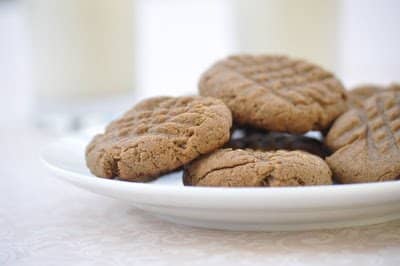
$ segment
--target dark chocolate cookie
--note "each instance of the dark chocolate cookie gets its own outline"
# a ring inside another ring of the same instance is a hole
[[[330,154],[330,150],[324,144],[324,143],[314,138],[309,137],[302,135],[298,135],[285,133],[275,132],[267,132],[251,130],[252,131],[244,131],[243,136],[235,139],[231,139],[224,147],[238,149],[238,148],[243,149],[249,148],[249,149],[269,151],[278,150],[280,149],[285,150],[293,151],[294,150],[300,150],[305,151],[318,156],[324,158]]]

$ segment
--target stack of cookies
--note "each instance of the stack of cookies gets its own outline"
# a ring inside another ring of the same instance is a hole
[[[118,119],[109,124],[103,134],[95,136],[86,148],[86,162],[92,173],[100,177],[142,182],[146,182],[183,167],[183,184],[193,186],[253,187],[264,186],[295,186],[332,184],[334,180],[339,183],[354,183],[393,180],[400,177],[400,86],[392,85],[387,88],[375,86],[366,86],[355,89],[348,94],[340,81],[331,73],[312,63],[283,56],[237,55],[218,61],[201,76],[199,84],[199,96],[171,97],[155,97],[140,102]],[[322,136],[326,136],[324,140],[319,140],[302,135],[310,131],[320,131]],[[233,128],[242,130],[241,138],[232,138]]]

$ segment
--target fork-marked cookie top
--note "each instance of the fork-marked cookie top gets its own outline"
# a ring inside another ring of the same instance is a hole
[[[223,102],[217,99],[197,96],[198,97],[157,97],[144,100],[125,113],[121,118],[114,121],[106,128],[105,133],[95,136],[86,149],[86,158],[87,164],[92,173],[99,177],[112,178],[117,177],[121,179],[141,182],[151,180],[162,174],[176,169],[189,162],[202,154],[210,152],[224,145],[229,139],[232,120],[230,111]]]
[[[364,102],[362,108],[354,108],[350,110],[337,119],[330,130],[326,138],[326,143],[335,153],[326,159],[339,182],[346,183],[354,183],[393,180],[399,178],[400,174],[400,92],[389,91],[382,93],[378,93]]]
[[[202,75],[199,84],[200,95],[221,98],[231,109],[235,122],[241,125],[249,125],[269,130],[297,133],[302,133],[312,130],[319,130],[327,128],[333,120],[346,110],[346,94],[341,82],[329,72],[320,67],[302,60],[295,60],[284,56],[250,55],[236,55],[217,62]]]
[[[318,185],[325,185],[332,184],[331,176],[331,172],[327,164],[321,158],[302,151],[286,151],[282,150],[266,152],[262,151],[235,149],[219,149],[213,153],[205,155],[185,166],[184,170],[183,181],[185,185],[200,186],[244,187],[260,187],[293,186]]]
[[[353,107],[362,108],[363,103],[370,97],[378,93],[380,93],[390,91],[399,91],[400,93],[400,84],[394,83],[393,83],[385,87],[385,86],[371,84],[367,85],[361,85],[357,87],[356,87],[348,92],[348,102],[350,107]]]

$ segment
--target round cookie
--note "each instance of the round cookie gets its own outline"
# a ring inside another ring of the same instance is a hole
[[[199,84],[200,95],[216,97],[222,99],[232,111],[234,121],[240,125],[248,125],[272,131],[281,131],[293,133],[304,133],[311,130],[321,130],[330,126],[331,122],[347,109],[346,94],[341,82],[330,73],[320,67],[302,60],[296,60],[283,56],[270,56],[236,55],[217,62],[201,76]]]
[[[244,136],[234,139],[232,139],[224,146],[228,148],[239,149],[244,149],[248,148],[250,149],[266,151],[281,150],[300,150],[305,151],[318,156],[324,158],[330,154],[329,150],[324,144],[324,143],[314,138],[308,137],[307,136],[284,133],[276,132],[271,132],[255,131],[245,131]]]
[[[176,169],[191,161],[200,155],[210,152],[224,145],[229,139],[232,120],[230,111],[224,103],[218,99],[196,96],[198,97],[157,97],[144,100],[135,106],[121,117],[108,125],[104,133],[94,137],[86,149],[86,158],[87,166],[94,175],[106,178],[118,177],[119,179],[141,182],[149,181],[162,174]]]
[[[183,181],[184,185],[197,186],[245,187],[266,187],[295,186],[318,185],[325,185],[332,184],[331,176],[331,172],[325,161],[316,156],[300,151],[285,151],[281,150],[272,152],[236,149],[221,149],[210,154],[203,156],[184,167]]]
[[[326,160],[334,174],[335,178],[342,183],[357,183],[382,181],[398,179],[400,175],[400,92],[391,91],[376,94],[365,101],[361,108],[354,108],[350,110],[337,119],[331,128],[327,136],[325,141],[328,147],[335,151],[331,156],[326,158]]]
[[[384,86],[369,84],[371,85],[363,85],[356,87],[348,92],[348,102],[350,107],[362,108],[363,103],[370,97],[378,93],[390,91],[400,91],[400,84],[393,83],[386,87]]]

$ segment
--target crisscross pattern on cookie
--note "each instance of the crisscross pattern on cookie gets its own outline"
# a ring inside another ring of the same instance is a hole
[[[362,109],[352,109],[348,114],[344,114],[343,123],[341,118],[335,123],[327,137],[329,145],[336,150],[357,140],[364,139],[367,141],[369,152],[372,155],[378,153],[383,154],[390,150],[400,153],[400,92],[386,92],[377,95],[368,100],[364,105]]]
[[[247,124],[271,130],[295,132],[305,132],[312,129],[323,129],[335,118],[346,109],[345,102],[345,92],[341,83],[329,72],[316,65],[300,60],[294,60],[284,56],[262,56],[240,55],[232,56],[218,62],[213,66],[202,76],[199,86],[200,94],[220,98],[231,108],[235,120],[240,124]],[[276,120],[267,116],[276,116]]]
[[[340,98],[342,91],[336,78],[330,73],[317,66],[301,60],[291,60],[283,56],[262,56],[258,57],[248,56],[232,56],[222,63],[222,65],[239,74],[255,86],[265,89],[268,93],[272,93],[284,100],[296,105],[307,105],[315,102],[321,105],[328,104],[334,102]],[[247,93],[244,89],[243,93]]]
[[[393,91],[396,92],[400,92],[400,84],[394,83],[393,83],[388,86],[374,85],[375,84],[363,85],[359,86],[351,90],[348,94],[348,101],[350,106],[353,107],[362,108],[363,103],[370,97],[374,96],[375,94]]]
[[[222,101],[216,99],[204,97],[157,97],[143,101],[127,112],[120,118],[111,123],[106,129],[104,134],[97,135],[87,147],[86,152],[87,164],[94,174],[103,177],[114,177],[118,176],[123,179],[138,180],[147,180],[161,173],[172,170],[192,160],[201,154],[211,151],[221,146],[228,141],[232,118],[229,110]]]
[[[310,154],[299,151],[280,151],[266,152],[250,150],[230,149],[222,149],[197,160],[186,166],[184,172],[184,185],[212,186],[297,186],[327,184],[331,184],[331,173],[328,167],[323,160]]]
[[[331,156],[326,159],[332,170],[340,182],[345,183],[371,182],[397,179],[400,175],[400,92],[383,92],[371,97],[363,104],[362,108],[354,108],[343,115],[335,122],[327,136],[326,141],[327,145],[336,151]]]
[[[120,137],[126,137],[139,136],[144,134],[163,135],[174,137],[181,136],[186,136],[194,133],[189,129],[201,125],[204,120],[208,118],[214,119],[222,115],[217,112],[214,112],[212,106],[217,106],[217,102],[213,99],[208,98],[198,99],[189,97],[183,98],[164,98],[157,99],[152,103],[134,108],[126,113],[122,118],[115,121],[107,127],[105,134],[116,134]]]

